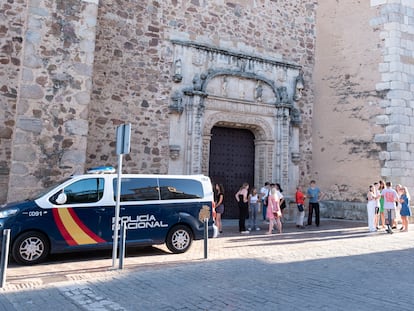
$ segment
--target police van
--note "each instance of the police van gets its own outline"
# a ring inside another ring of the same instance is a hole
[[[75,251],[113,248],[113,231],[115,227],[115,208],[117,196],[117,182],[118,176],[111,167],[98,167],[83,175],[72,176],[33,199],[21,202],[5,204],[0,209],[0,230],[11,229],[11,255],[17,263],[29,265],[43,262],[49,254]],[[202,175],[157,175],[121,174],[119,221],[126,226],[126,247],[165,244],[172,253],[182,253],[188,250],[194,240],[204,238],[204,220],[208,219],[209,237],[213,232],[213,193],[210,178]]]

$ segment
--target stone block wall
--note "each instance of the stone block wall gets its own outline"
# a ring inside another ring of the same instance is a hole
[[[6,18],[5,26],[0,24],[0,30],[7,35],[2,41],[2,64],[6,67],[1,79],[1,104],[5,108],[2,117],[3,136],[1,140],[2,150],[0,162],[5,171],[9,170],[9,179],[7,183],[7,193],[2,192],[2,200],[12,201],[28,197],[34,193],[71,174],[84,171],[88,130],[89,108],[89,100],[92,87],[92,77],[95,42],[95,31],[98,0],[75,0],[55,1],[41,0],[39,1],[8,1],[2,5],[3,13]]]
[[[384,128],[384,132],[376,135],[374,139],[377,144],[381,146],[381,151],[379,155],[382,164],[381,175],[387,180],[407,186],[410,192],[414,192],[414,181],[412,177],[414,173],[414,82],[414,1],[371,0],[371,6],[377,8],[379,15],[371,20],[371,26],[379,30],[379,35],[383,43],[381,50],[383,59],[379,66],[381,78],[376,85],[377,91],[386,93],[386,97],[381,101],[382,113],[377,115],[376,123]]]
[[[379,30],[371,27],[370,20],[376,17],[378,13],[376,9],[371,8],[368,1],[351,0],[342,2],[320,1],[318,9],[317,28],[318,37],[316,51],[316,62],[314,75],[315,91],[315,98],[313,126],[313,156],[311,174],[328,199],[344,201],[356,201],[363,202],[369,185],[381,178],[381,166],[379,155],[383,148],[374,141],[375,135],[384,133],[383,127],[376,123],[376,116],[383,113],[382,102],[387,93],[376,89],[376,83],[382,78],[377,66],[382,60]]]
[[[2,1],[0,4],[0,202],[5,202],[7,198],[9,180],[11,165],[12,141],[15,123],[17,100],[17,95],[20,81],[19,77],[21,73],[21,69],[25,19],[27,9],[27,5],[26,1],[15,2],[13,1]]]
[[[300,106],[303,119],[301,134],[301,172],[305,176],[311,156],[311,119],[313,99],[311,76],[314,61],[316,1],[291,1],[282,3],[266,0],[225,2],[214,0],[176,1],[133,1],[102,2],[99,9],[94,72],[94,87],[92,96],[90,124],[90,139],[88,143],[87,166],[117,163],[113,149],[115,126],[121,123],[132,123],[131,152],[124,162],[124,172],[167,173],[169,168],[170,112],[168,108],[172,103],[173,90],[178,87],[174,79],[174,53],[173,40],[186,41],[243,54],[261,56],[267,59],[283,60],[303,67],[306,86]],[[188,62],[195,64],[203,60],[182,60],[183,67]],[[181,88],[193,86],[191,82],[187,85],[181,85]],[[199,69],[204,68],[205,63],[199,63]],[[174,167],[175,173],[179,169]]]

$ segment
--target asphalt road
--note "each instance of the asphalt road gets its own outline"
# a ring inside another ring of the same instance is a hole
[[[0,310],[60,310],[166,310],[367,310],[413,310],[414,270],[413,249],[414,241],[414,225],[410,228],[413,232],[388,234],[383,231],[369,233],[365,223],[346,221],[322,220],[320,227],[311,226],[304,229],[298,229],[292,224],[285,224],[284,234],[265,235],[266,224],[261,224],[262,230],[244,236],[238,233],[236,220],[225,220],[223,233],[220,237],[208,240],[208,258],[204,259],[204,241],[195,241],[186,254],[170,254],[165,246],[129,250],[123,270],[112,269],[111,252],[93,252],[54,256],[45,264],[28,267],[9,264],[6,285],[0,291]]]

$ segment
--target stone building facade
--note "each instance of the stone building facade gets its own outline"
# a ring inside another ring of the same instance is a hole
[[[110,1],[86,0],[10,0],[0,4],[0,202],[24,198],[73,173],[79,173],[92,166],[116,164],[115,131],[119,124],[132,123],[131,153],[124,157],[124,172],[143,173],[206,174],[225,184],[230,198],[243,179],[258,188],[267,180],[279,181],[289,197],[297,184],[306,185],[310,179],[317,179],[331,200],[362,201],[368,184],[380,177],[414,187],[410,178],[413,159],[412,119],[414,6],[410,1],[381,0],[336,2],[309,0],[278,1],[274,0]]]
[[[413,167],[414,153],[413,119],[414,61],[414,3],[410,1],[371,0],[371,1],[351,1],[319,4],[318,10],[316,62],[313,78],[315,95],[313,122],[313,161],[311,175],[321,182],[331,196],[338,200],[356,201],[365,202],[365,195],[369,184],[381,178],[390,181],[408,186],[409,190],[414,191]]]

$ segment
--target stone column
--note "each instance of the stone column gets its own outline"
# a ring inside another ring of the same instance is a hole
[[[35,192],[48,186],[55,181],[71,174],[84,172],[85,167],[90,96],[92,88],[92,78],[95,43],[95,29],[97,20],[98,0],[70,0],[55,2],[41,0],[28,2],[27,23],[23,38],[23,51],[22,74],[18,95],[15,128],[13,139],[12,162],[9,185],[8,201],[23,199],[22,194],[27,196],[28,192]]]
[[[282,186],[286,186],[288,183],[288,173],[289,151],[289,112],[288,108],[284,107],[277,107],[276,114],[276,127],[275,134],[276,138],[275,151],[275,159],[274,174],[275,182],[279,182]]]
[[[204,135],[202,138],[203,143],[202,144],[202,154],[201,169],[201,173],[207,176],[208,176],[209,172],[209,164],[210,148],[210,144],[212,135],[211,134],[209,135]]]
[[[257,187],[262,187],[266,181],[273,181],[273,158],[275,142],[274,140],[256,140],[255,143],[255,159],[256,157],[255,166],[255,182]]]
[[[204,101],[205,93],[197,91],[192,92],[186,92],[186,95],[188,95],[188,102],[186,106],[186,113],[187,135],[185,154],[185,167],[184,174],[201,174],[202,170],[201,161],[202,163],[202,145],[203,141],[202,136],[202,132],[204,108]]]

